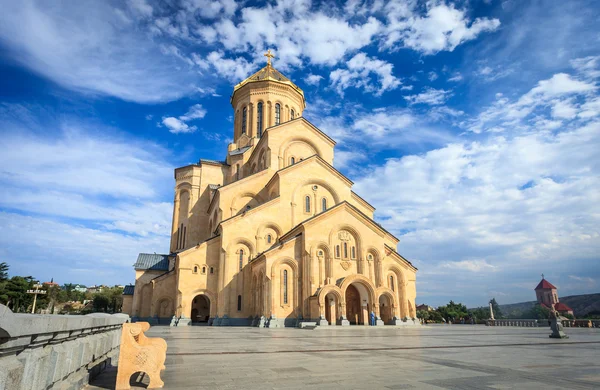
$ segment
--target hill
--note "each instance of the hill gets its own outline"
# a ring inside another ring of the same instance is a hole
[[[572,308],[576,317],[583,318],[590,314],[600,314],[600,293],[593,294],[578,295],[559,297],[560,302],[564,303]],[[510,304],[500,305],[499,306],[505,317],[509,318],[518,316],[518,314],[530,310],[536,303],[536,301],[530,301],[524,302]]]

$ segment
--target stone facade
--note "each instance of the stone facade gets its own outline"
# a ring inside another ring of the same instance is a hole
[[[399,240],[373,220],[374,208],[351,189],[353,182],[333,167],[335,142],[302,116],[306,104],[302,90],[269,65],[235,86],[231,101],[234,111],[233,143],[229,145],[225,161],[201,160],[195,164],[176,169],[172,235],[169,255],[141,254],[136,265],[136,279],[130,315],[154,322],[171,322],[174,326],[206,321],[213,325],[252,325],[272,327],[296,326],[303,321],[314,321],[322,325],[367,324],[370,311],[375,313],[379,324],[415,324],[416,268],[396,251]]]
[[[22,390],[55,389],[80,389],[87,385],[89,378],[95,376],[110,364],[112,360],[118,358],[122,324],[129,320],[128,316],[121,314],[111,315],[98,313],[84,316],[14,314],[5,306],[0,304],[0,389]]]

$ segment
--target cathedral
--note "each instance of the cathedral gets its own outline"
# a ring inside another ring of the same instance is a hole
[[[204,322],[214,326],[245,326],[278,327],[298,326],[307,322],[319,326],[374,325],[416,325],[416,268],[396,250],[399,240],[373,219],[374,207],[352,190],[353,182],[333,167],[335,141],[302,116],[306,103],[303,90],[273,67],[269,50],[266,66],[235,86],[230,101],[234,111],[233,138],[224,161],[200,159],[198,163],[174,169],[175,188],[170,254],[140,254],[135,264],[135,285],[125,287],[123,310],[137,320],[181,326]]]

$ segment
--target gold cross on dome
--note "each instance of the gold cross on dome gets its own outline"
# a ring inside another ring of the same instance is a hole
[[[267,56],[267,66],[271,66],[271,59],[275,57],[271,52],[269,48],[268,50],[264,55],[266,58]]]

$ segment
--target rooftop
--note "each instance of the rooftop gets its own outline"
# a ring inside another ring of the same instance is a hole
[[[163,254],[155,254],[140,253],[136,262],[133,267],[137,270],[150,270],[167,271],[169,266],[169,255]]]
[[[556,287],[546,280],[544,279],[542,279],[534,290],[545,289],[557,289]]]

